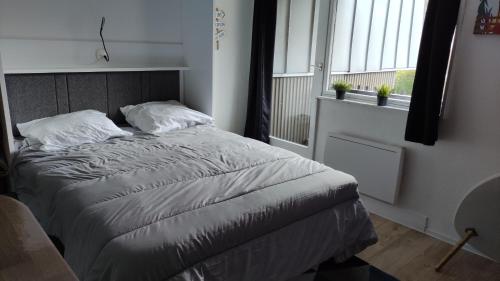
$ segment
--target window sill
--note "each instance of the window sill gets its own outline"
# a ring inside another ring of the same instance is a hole
[[[345,99],[343,100],[336,99],[335,95],[328,94],[321,96],[317,97],[318,100],[321,100],[336,101],[334,102],[353,104],[372,107],[372,108],[376,108],[382,110],[388,110],[402,112],[408,112],[409,108],[409,102],[401,105],[397,105],[393,103],[392,99],[389,100],[389,104],[386,106],[378,106],[377,104],[376,97],[366,97],[361,95],[346,93]]]

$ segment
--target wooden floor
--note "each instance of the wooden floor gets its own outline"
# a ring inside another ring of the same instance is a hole
[[[500,264],[471,253],[462,250],[443,268],[441,273],[434,272],[434,267],[447,252],[452,247],[443,242],[372,214],[372,220],[376,229],[380,241],[375,245],[370,247],[358,255],[362,259],[384,271],[404,281],[500,281]]]

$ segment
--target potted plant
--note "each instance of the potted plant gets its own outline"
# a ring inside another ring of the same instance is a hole
[[[378,89],[377,87],[377,105],[380,106],[386,106],[387,104],[388,98],[393,90],[390,85],[386,84],[382,84]]]
[[[336,97],[337,99],[342,100],[345,98],[345,94],[346,92],[351,90],[352,86],[352,85],[345,81],[336,81],[333,85],[334,90],[335,88],[336,93]]]

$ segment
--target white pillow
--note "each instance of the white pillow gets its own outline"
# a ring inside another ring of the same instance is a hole
[[[213,118],[200,112],[190,109],[176,101],[170,100],[172,101],[160,102],[149,102],[137,105],[130,105],[120,108],[128,123],[144,132],[152,134],[157,134],[190,127],[198,125],[213,125],[214,123]]]
[[[27,139],[28,143],[32,144],[41,143],[40,149],[46,151],[57,150],[72,146],[88,143],[96,143],[101,142],[113,137],[128,136],[132,134],[117,127],[111,120],[107,118],[105,113],[93,110],[86,110],[65,114],[63,114],[52,117],[38,119],[25,123],[17,124],[20,134]]]

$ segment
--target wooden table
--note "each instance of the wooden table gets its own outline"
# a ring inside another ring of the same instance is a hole
[[[44,281],[49,280],[66,281],[78,281],[76,277],[52,243],[28,208],[21,203],[11,198],[4,196],[0,196],[0,281],[12,281],[35,280]]]

